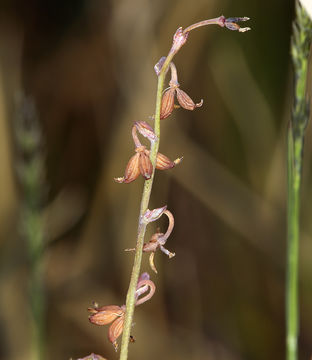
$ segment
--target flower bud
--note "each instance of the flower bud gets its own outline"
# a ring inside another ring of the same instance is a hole
[[[116,351],[117,351],[118,346],[116,341],[121,334],[122,334],[124,326],[124,315],[119,317],[110,325],[108,332],[108,338],[109,340],[113,345]]]
[[[185,109],[189,110],[193,110],[197,107],[201,107],[203,103],[203,100],[201,100],[201,102],[197,104],[195,104],[193,100],[182,90],[178,88],[176,90],[177,94],[177,98],[180,105]]]
[[[176,89],[171,87],[165,91],[162,98],[160,114],[160,119],[164,119],[170,116],[174,108],[174,101],[175,93]]]
[[[120,307],[115,305],[107,305],[109,306],[105,306],[98,308],[91,308],[87,309],[92,313],[89,317],[89,321],[94,324],[99,325],[106,325],[110,323],[116,319],[124,314],[124,310]]]
[[[183,31],[182,27],[179,27],[176,31],[173,37],[173,43],[170,52],[177,53],[187,40],[189,33]]]
[[[229,18],[225,19],[224,24],[225,27],[230,30],[236,30],[240,32],[245,32],[251,30],[249,27],[241,28],[236,22],[248,21],[250,19],[247,17],[236,17],[232,18]]]

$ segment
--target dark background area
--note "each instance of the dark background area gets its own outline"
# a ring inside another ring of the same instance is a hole
[[[134,121],[149,121],[154,112],[157,80],[152,66],[169,51],[175,30],[201,20],[220,16],[249,16],[252,31],[242,34],[213,26],[194,31],[175,59],[181,86],[197,103],[203,97],[204,106],[192,112],[179,109],[162,122],[160,151],[172,159],[184,155],[183,163],[174,169],[156,174],[150,208],[167,205],[175,217],[175,228],[166,245],[177,256],[170,260],[160,252],[154,256],[159,275],[152,274],[145,254],[142,270],[149,271],[157,288],[153,299],[136,310],[133,331],[136,342],[130,345],[130,359],[193,359],[240,360],[283,359],[285,355],[284,285],[285,281],[286,206],[286,130],[292,103],[292,72],[289,47],[294,7],[293,1],[161,0],[123,0],[113,1],[85,0],[23,1],[0,1],[0,250],[1,254],[0,281],[0,359],[30,359],[30,327],[27,291],[28,268],[25,240],[19,235],[21,191],[16,178],[16,145],[13,134],[13,120],[16,112],[15,95],[21,91],[34,100],[40,121],[45,162],[45,198],[42,215],[46,225],[46,247],[43,260],[45,270],[47,347],[47,359],[75,359],[94,352],[110,359],[118,358],[107,338],[107,327],[97,327],[88,322],[87,308],[96,300],[100,305],[124,304],[134,255],[123,250],[135,245],[137,222],[143,182],[141,178],[128,185],[114,183],[113,178],[122,175],[133,150],[131,128]],[[308,127],[303,178],[300,271],[300,359],[308,359],[311,354],[312,335],[311,246],[311,131]],[[159,226],[165,231],[166,221],[150,225],[149,236]]]

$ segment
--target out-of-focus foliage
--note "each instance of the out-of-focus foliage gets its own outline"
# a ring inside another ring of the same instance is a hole
[[[74,1],[16,1],[0,3],[0,244],[1,248],[0,287],[1,321],[0,358],[6,360],[29,359],[30,343],[30,318],[27,285],[29,274],[25,241],[20,235],[22,190],[16,178],[17,150],[13,135],[14,101],[16,93],[22,91],[34,100],[39,116],[46,159],[45,189],[47,198],[42,215],[46,228],[47,243],[44,254],[46,301],[47,359],[81,358],[93,352],[109,359],[117,358],[106,336],[107,329],[89,324],[87,310],[94,300],[101,305],[124,303],[134,255],[123,250],[134,246],[142,183],[142,179],[128,185],[114,183],[113,178],[122,175],[133,148],[130,132],[133,121],[148,120],[155,110],[156,76],[152,67],[168,50],[175,30],[200,20],[221,15],[250,17],[251,32],[243,34],[213,27],[191,32],[188,42],[175,58],[180,84],[194,100],[204,99],[203,107],[190,112],[178,108],[171,117],[162,121],[161,152],[173,158],[184,155],[183,164],[165,173],[157,172],[151,207],[160,207],[166,204],[175,215],[176,225],[167,245],[177,256],[170,260],[160,254],[155,259],[159,275],[153,277],[157,290],[152,300],[136,310],[133,331],[136,342],[130,345],[130,358],[197,360],[280,359],[284,358],[285,190],[285,132],[292,101],[291,87],[292,83],[289,49],[293,4],[289,1],[164,0]],[[304,156],[300,281],[302,310],[300,348],[302,359],[310,356],[312,340],[311,243],[312,224],[310,220],[312,131],[308,128],[306,149]],[[158,223],[150,228],[151,235],[158,225],[163,229],[167,225]],[[148,265],[148,254],[144,259],[144,270]]]

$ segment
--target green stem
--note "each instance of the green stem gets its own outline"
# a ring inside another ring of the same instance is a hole
[[[288,135],[288,242],[287,265],[287,283],[286,306],[287,328],[287,337],[286,341],[287,351],[287,360],[296,360],[298,356],[297,353],[298,326],[298,315],[299,311],[298,306],[298,266],[299,244],[299,217],[300,195],[300,171],[297,170],[301,168],[301,157],[295,160],[295,155],[292,130],[289,126]],[[303,146],[303,141],[297,141],[297,146],[300,154]],[[298,167],[294,165],[296,160]]]
[[[126,300],[126,312],[123,332],[121,344],[120,360],[126,360],[128,356],[128,349],[130,333],[135,305],[135,293],[140,271],[141,266],[143,243],[144,245],[144,238],[147,224],[141,222],[142,217],[148,208],[148,206],[151,194],[155,171],[157,153],[159,148],[160,138],[160,114],[162,94],[164,86],[164,82],[166,74],[166,71],[174,55],[175,54],[169,54],[164,63],[158,78],[156,105],[154,124],[154,131],[156,135],[156,141],[152,143],[150,157],[153,166],[153,170],[151,178],[145,181],[141,202],[138,230],[137,242],[136,246],[134,262]]]
[[[308,122],[309,114],[309,104],[307,94],[307,83],[308,61],[311,43],[312,22],[304,9],[300,5],[296,0],[296,19],[293,25],[293,33],[291,46],[291,50],[295,76],[294,85],[294,102],[291,121],[288,130],[288,138],[287,142],[288,148],[287,155],[288,194],[287,215],[288,219],[287,228],[287,269],[286,292],[286,360],[298,360],[299,311],[298,290],[299,242],[300,238],[300,192],[303,154],[305,131]]]

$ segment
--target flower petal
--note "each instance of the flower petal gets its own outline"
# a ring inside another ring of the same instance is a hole
[[[140,160],[140,155],[141,154],[137,153],[131,157],[128,163],[126,168],[124,177],[122,182],[127,183],[129,183],[133,181],[139,176],[140,172],[139,164]]]
[[[139,170],[141,174],[146,180],[150,179],[153,171],[153,167],[150,159],[148,155],[143,152],[140,152],[139,155],[140,156],[139,163]]]
[[[110,325],[108,332],[108,338],[109,340],[113,345],[115,349],[116,352],[118,347],[118,346],[116,341],[121,334],[122,334],[124,326],[124,315],[119,317]]]
[[[178,88],[176,89],[177,93],[177,98],[180,105],[185,109],[189,110],[193,110],[197,107],[201,107],[203,103],[203,101],[202,99],[200,103],[195,104],[193,100],[182,90]]]
[[[89,316],[89,321],[94,324],[99,325],[106,325],[110,323],[123,314],[123,310],[118,306],[114,305],[107,305],[109,306],[105,306],[98,308],[93,309],[93,308],[87,309],[93,314]]]
[[[160,114],[160,119],[164,119],[170,116],[174,108],[174,98],[176,89],[174,88],[168,88],[164,93],[162,98]]]

